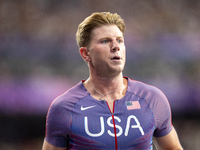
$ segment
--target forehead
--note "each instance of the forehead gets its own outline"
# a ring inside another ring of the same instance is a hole
[[[92,35],[92,39],[108,37],[123,37],[123,35],[119,28],[115,25],[104,25],[99,27],[98,27],[94,29],[93,28]]]

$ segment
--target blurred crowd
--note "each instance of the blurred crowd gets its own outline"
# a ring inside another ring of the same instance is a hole
[[[200,2],[196,0],[160,1],[156,0],[150,1],[138,1],[126,0],[126,2],[120,1],[108,1],[104,0],[100,1],[84,0],[77,1],[59,0],[37,0],[33,1],[23,0],[16,1],[12,0],[2,0],[0,3],[0,70],[1,90],[0,94],[1,98],[0,102],[1,106],[11,103],[6,99],[12,99],[11,101],[17,101],[16,97],[19,97],[19,106],[30,97],[30,101],[35,96],[30,96],[32,92],[37,98],[42,97],[45,109],[52,100],[51,98],[56,96],[81,79],[87,78],[88,73],[86,70],[86,66],[79,55],[78,48],[76,44],[75,36],[78,24],[87,16],[96,11],[109,11],[119,13],[126,22],[127,27],[125,39],[127,50],[127,63],[124,75],[159,87],[168,97],[174,111],[182,111],[186,109],[198,110],[200,107],[199,97],[200,97],[200,37]],[[63,86],[62,81],[58,83],[56,80],[62,80],[67,85]],[[54,91],[54,93],[49,94],[48,91]],[[25,95],[24,93],[30,93],[29,96]]]
[[[141,1],[137,0],[127,0],[123,1],[117,0],[19,0],[1,0],[0,3],[0,116],[22,115],[45,116],[49,106],[55,97],[61,94],[70,87],[88,76],[87,66],[79,55],[78,48],[76,43],[75,36],[78,25],[86,17],[94,12],[103,11],[117,12],[125,20],[126,26],[125,42],[127,51],[127,63],[124,71],[124,75],[136,80],[157,86],[165,93],[170,102],[177,127],[184,121],[188,121],[186,125],[181,128],[188,130],[181,134],[185,149],[196,149],[199,145],[191,142],[188,147],[186,139],[189,132],[195,133],[197,139],[200,139],[200,130],[195,126],[199,125],[200,99],[200,1],[196,0],[145,0]],[[198,132],[189,131],[190,120]],[[185,120],[189,117],[196,118],[194,119]],[[191,148],[192,144],[195,147]]]

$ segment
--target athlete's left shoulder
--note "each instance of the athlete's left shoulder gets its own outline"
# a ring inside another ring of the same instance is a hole
[[[137,95],[141,97],[147,99],[145,100],[152,99],[162,99],[167,100],[167,99],[164,93],[158,88],[152,85],[144,83],[144,82],[139,81],[130,79],[129,77],[128,80],[128,91],[132,92]]]

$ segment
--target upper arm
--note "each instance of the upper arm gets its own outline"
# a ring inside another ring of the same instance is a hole
[[[44,141],[42,150],[67,150],[67,148],[65,147],[57,147],[50,144],[45,140]]]
[[[55,99],[54,101],[51,105],[48,111],[46,121],[46,130],[45,141],[47,141],[49,143],[58,147],[66,147],[68,143],[70,132],[70,119],[71,115],[69,110],[65,103],[63,105],[64,102],[62,97]]]
[[[157,149],[162,150],[183,150],[183,148],[182,148],[178,138],[178,136],[174,128],[173,128],[171,132],[165,136],[161,137],[155,137],[154,139],[154,143]]]

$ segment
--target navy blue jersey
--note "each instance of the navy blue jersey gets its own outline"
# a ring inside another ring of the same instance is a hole
[[[62,95],[55,99],[50,107],[47,115],[46,130],[46,141],[54,146],[63,147],[67,147],[70,149],[103,149],[114,150],[118,149],[125,150],[131,149],[146,150],[153,149],[153,136],[160,137],[167,135],[172,130],[171,117],[171,110],[168,101],[163,93],[158,89],[152,86],[127,78],[128,82],[128,86],[126,94],[122,99],[116,100],[114,102],[112,114],[106,101],[100,101],[93,98],[83,85],[82,81]]]

